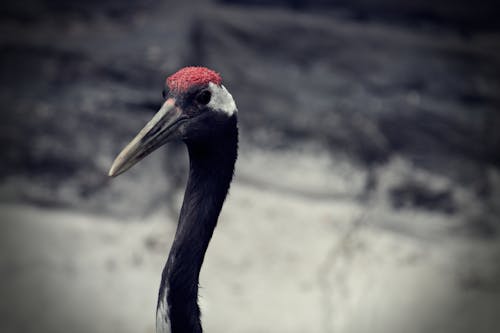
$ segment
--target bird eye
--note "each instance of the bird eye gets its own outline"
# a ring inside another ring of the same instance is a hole
[[[167,90],[165,87],[162,91],[162,95],[163,99],[166,99],[167,95]]]
[[[209,103],[211,98],[211,92],[208,90],[203,90],[196,98],[197,102],[203,105],[205,105]]]

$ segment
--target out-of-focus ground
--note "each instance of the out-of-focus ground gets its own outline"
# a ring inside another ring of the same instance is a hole
[[[500,31],[495,19],[499,11],[488,1],[482,4],[454,3],[452,7],[425,1],[414,4],[386,0],[374,6],[369,0],[330,4],[324,1],[262,2],[241,1],[164,3],[159,1],[34,1],[7,3],[0,12],[0,89],[2,161],[0,165],[0,332],[153,332],[155,302],[160,275],[175,229],[187,168],[187,157],[181,144],[163,148],[123,175],[111,181],[105,176],[113,158],[160,105],[164,77],[184,65],[199,64],[214,68],[222,74],[239,107],[241,149],[236,176],[202,269],[200,297],[205,332],[492,332],[500,329],[500,241],[498,216],[500,212]]]

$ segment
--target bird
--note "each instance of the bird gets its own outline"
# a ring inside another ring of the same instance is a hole
[[[202,333],[202,328],[198,300],[199,276],[206,252],[232,181],[238,153],[238,132],[237,109],[234,99],[222,83],[222,76],[213,70],[203,67],[183,67],[166,79],[163,92],[164,101],[160,109],[144,127],[117,156],[109,171],[109,176],[114,177],[124,172],[158,148],[169,141],[183,141],[187,147],[189,158],[189,173],[174,239],[162,273],[156,312],[156,333]]]

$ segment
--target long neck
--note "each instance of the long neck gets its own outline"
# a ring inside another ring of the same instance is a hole
[[[159,295],[157,313],[157,332],[169,332],[168,327],[172,333],[185,332],[202,332],[200,320],[200,311],[197,303],[199,275],[207,248],[232,179],[237,152],[237,129],[234,125],[234,131],[230,131],[220,142],[189,143],[188,148],[190,160],[190,171],[175,238],[165,267],[163,272]],[[161,326],[167,328],[162,331]]]

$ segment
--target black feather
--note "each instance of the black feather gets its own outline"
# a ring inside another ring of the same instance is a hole
[[[197,333],[202,332],[198,302],[198,293],[199,275],[206,251],[214,230],[234,173],[234,167],[237,156],[238,138],[237,118],[234,114],[228,119],[226,115],[220,115],[216,112],[211,112],[210,116],[200,117],[197,121],[192,123],[188,132],[194,134],[186,136],[185,141],[188,148],[190,163],[190,171],[175,237],[167,262],[163,271],[159,294],[158,307],[166,292],[170,322],[172,333]]]

